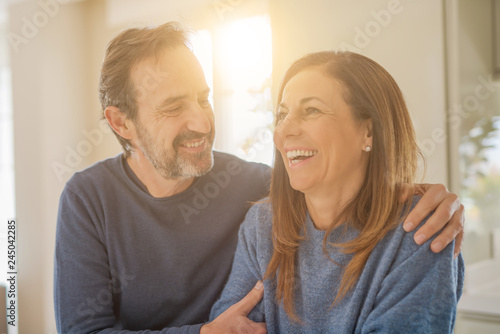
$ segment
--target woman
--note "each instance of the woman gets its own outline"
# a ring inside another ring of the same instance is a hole
[[[211,316],[212,320],[242,297],[257,280],[264,280],[264,298],[248,317],[255,321],[265,321],[269,333],[361,333],[370,332],[445,333],[453,330],[457,302],[461,294],[463,282],[463,259],[453,259],[453,243],[437,255],[429,249],[430,239],[425,246],[415,245],[412,233],[405,233],[402,227],[403,216],[418,202],[417,196],[407,203],[398,203],[398,197],[404,184],[411,184],[415,176],[419,153],[410,117],[402,94],[394,80],[379,64],[363,56],[348,52],[320,52],[305,56],[294,63],[286,73],[279,92],[274,142],[276,147],[274,168],[269,201],[255,205],[249,212],[240,230],[239,241],[231,275],[220,300],[215,304]]]

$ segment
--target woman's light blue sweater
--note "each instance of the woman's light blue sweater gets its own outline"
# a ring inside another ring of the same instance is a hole
[[[332,307],[342,275],[342,268],[328,260],[322,249],[322,243],[325,232],[316,230],[308,215],[306,223],[306,239],[300,243],[296,265],[295,306],[302,323],[293,322],[287,315],[282,306],[275,303],[275,284],[270,280],[264,280],[264,298],[248,316],[252,321],[266,321],[268,333],[452,333],[455,319],[457,302],[462,292],[464,273],[463,256],[453,259],[453,242],[437,255],[430,250],[430,240],[420,247],[413,240],[414,232],[406,233],[400,225],[385,236],[373,250],[359,279],[350,293],[338,304]],[[211,313],[211,321],[244,296],[252,289],[257,280],[262,280],[273,252],[270,203],[262,203],[254,206],[248,213],[239,231],[239,239],[231,274],[220,299],[214,306]],[[351,229],[344,233],[344,227],[339,227],[329,237],[330,241],[349,240],[357,235],[357,230]],[[330,257],[337,263],[346,264],[352,256],[330,249]],[[413,207],[419,199],[414,198]]]

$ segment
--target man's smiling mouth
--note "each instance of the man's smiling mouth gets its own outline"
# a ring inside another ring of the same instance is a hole
[[[195,141],[186,143],[181,145],[182,146],[189,148],[195,148],[200,146],[204,144],[206,140],[204,139],[199,140],[201,141]]]

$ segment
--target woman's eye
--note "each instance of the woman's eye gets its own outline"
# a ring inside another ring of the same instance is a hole
[[[285,119],[287,114],[288,113],[282,112],[277,112],[276,117],[276,119],[277,123],[278,123]]]

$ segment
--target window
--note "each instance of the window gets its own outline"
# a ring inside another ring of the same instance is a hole
[[[493,6],[497,0],[478,3],[459,0],[449,7],[448,51],[449,75],[449,124],[451,140],[450,155],[453,191],[459,193],[466,210],[465,238],[463,252],[467,265],[496,257],[500,258],[500,84],[499,77],[495,75],[496,33],[496,20],[500,19],[500,5]],[[490,15],[495,7],[498,15]]]
[[[193,43],[194,51],[202,64],[207,77],[208,85],[213,80],[214,108],[217,132],[215,145],[215,149],[233,154],[245,160],[265,163],[271,165],[273,156],[272,123],[273,118],[271,94],[272,53],[270,19],[268,15],[260,15],[232,21],[223,24],[210,31],[199,31]]]
[[[226,65],[219,69],[226,79],[225,90],[230,94],[224,95],[229,101],[228,106],[232,112],[227,114],[227,119],[225,123],[229,132],[229,146],[225,148],[230,152],[246,160],[271,163],[273,151],[272,132],[271,128],[273,119],[271,93],[272,54],[271,37],[271,28],[269,16],[256,16],[235,21],[226,25],[219,33],[220,42],[216,55],[220,57]]]

